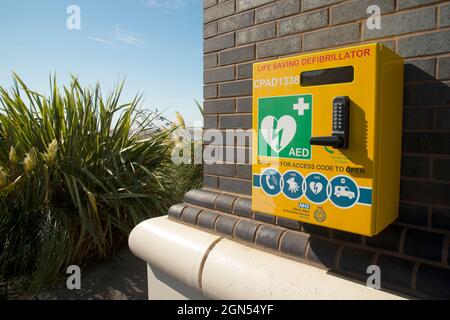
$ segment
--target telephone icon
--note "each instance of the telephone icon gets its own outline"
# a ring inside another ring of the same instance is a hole
[[[270,190],[274,190],[275,189],[275,185],[277,184],[276,178],[272,175],[266,175],[265,177],[267,186]]]

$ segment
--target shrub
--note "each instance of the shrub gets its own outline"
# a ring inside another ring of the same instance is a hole
[[[116,86],[113,92],[104,97],[98,84],[93,88],[82,88],[78,80],[73,77],[69,86],[59,89],[55,78],[50,80],[51,95],[47,97],[29,90],[18,76],[14,75],[14,86],[10,91],[0,88],[0,278],[26,277],[26,285],[35,288],[54,283],[56,279],[65,275],[65,268],[72,264],[81,265],[90,260],[106,257],[127,240],[128,232],[143,219],[165,213],[168,207],[179,197],[180,187],[178,170],[184,170],[186,178],[194,181],[199,167],[178,168],[173,166],[170,158],[171,144],[169,138],[171,130],[161,130],[148,135],[142,133],[151,127],[157,115],[142,112],[139,96],[127,104],[119,104],[123,84]]]

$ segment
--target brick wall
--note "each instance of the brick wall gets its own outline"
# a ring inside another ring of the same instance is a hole
[[[229,128],[251,128],[252,90],[252,64],[256,61],[368,42],[382,42],[405,58],[404,109],[400,215],[398,221],[380,235],[371,239],[287,221],[253,213],[249,218],[277,224],[281,227],[295,229],[307,234],[316,233],[325,238],[339,239],[340,245],[336,247],[338,261],[333,263],[337,268],[355,275],[368,262],[377,262],[383,265],[396,285],[417,296],[429,296],[450,297],[450,63],[450,1],[414,0],[204,0],[204,90],[205,128],[223,130]],[[234,194],[238,197],[251,196],[251,164],[246,162],[234,164],[217,164],[204,167],[204,187],[218,192]],[[382,10],[382,30],[368,30],[365,23],[367,6],[377,4]],[[242,148],[250,152],[251,143],[237,146],[235,141],[227,146],[227,150]],[[278,249],[284,247],[281,240]],[[311,241],[308,247],[314,247]]]

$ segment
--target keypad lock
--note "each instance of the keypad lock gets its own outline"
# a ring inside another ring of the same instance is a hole
[[[315,145],[330,146],[337,149],[344,149],[348,148],[349,142],[350,99],[346,96],[339,96],[334,98],[333,102],[333,106],[332,135],[330,136],[310,137],[310,145]]]

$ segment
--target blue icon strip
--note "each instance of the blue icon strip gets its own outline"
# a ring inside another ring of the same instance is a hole
[[[261,187],[260,182],[260,175],[253,175],[253,186],[259,188]]]
[[[373,189],[369,188],[360,187],[359,190],[360,194],[358,203],[366,205],[371,205],[372,203],[372,190]]]
[[[367,205],[371,205],[372,203],[372,189],[370,188],[360,187],[359,190],[360,194],[358,202],[360,204]],[[254,176],[253,174],[253,186],[257,188],[261,188],[260,181],[260,175],[255,174]]]

